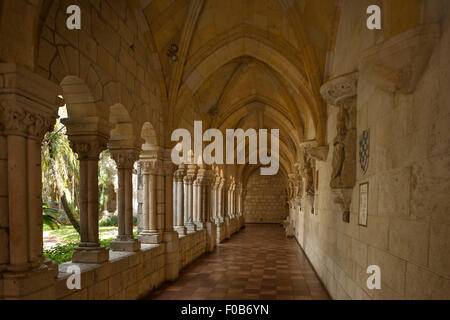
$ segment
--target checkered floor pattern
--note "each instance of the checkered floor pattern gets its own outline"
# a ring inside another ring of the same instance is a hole
[[[152,293],[147,299],[171,300],[309,300],[330,299],[307,259],[299,248],[294,239],[286,239],[282,226],[276,225],[247,225],[245,229],[236,234],[229,240],[219,245],[213,253],[204,255],[182,271],[178,280],[164,285]]]

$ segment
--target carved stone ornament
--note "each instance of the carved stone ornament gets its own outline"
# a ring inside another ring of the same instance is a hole
[[[50,131],[54,122],[52,119],[27,111],[11,102],[3,101],[0,105],[1,120],[0,129],[2,129],[8,134],[20,135],[35,138],[42,140],[46,132]]]
[[[333,141],[333,148],[332,171],[330,184],[331,188],[353,188],[356,180],[356,101],[357,78],[358,73],[352,73],[334,79],[322,86],[321,91],[324,99],[330,104],[337,106],[339,110],[337,115],[336,136]]]
[[[415,89],[427,65],[436,45],[439,41],[440,37],[440,26],[435,23],[430,25],[423,25],[413,29],[406,31],[363,52],[360,62],[359,68],[365,79],[369,80],[377,87],[381,89],[392,93],[398,91],[404,94],[412,93]]]
[[[354,97],[357,93],[357,84],[358,74],[359,73],[356,72],[340,76],[331,80],[326,83],[321,87],[320,92],[323,98],[327,103],[331,105],[338,106],[340,102],[349,98]]]

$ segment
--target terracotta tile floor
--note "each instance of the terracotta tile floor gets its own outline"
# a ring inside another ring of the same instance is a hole
[[[283,228],[278,225],[247,225],[245,229],[233,235],[231,239],[219,245],[213,253],[204,255],[182,271],[178,280],[164,285],[151,294],[147,299],[172,300],[277,300],[296,300],[329,299],[326,292],[306,258],[294,239],[286,239]]]

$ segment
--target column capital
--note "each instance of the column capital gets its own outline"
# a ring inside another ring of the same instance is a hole
[[[132,169],[134,165],[134,164],[139,158],[139,150],[135,149],[112,149],[114,150],[110,150],[112,158],[113,158],[116,163],[118,169]]]
[[[79,160],[98,160],[100,153],[106,149],[107,144],[107,140],[105,137],[98,135],[93,135],[89,136],[80,136],[70,137],[70,144],[74,152],[78,154]]]
[[[186,176],[186,168],[184,164],[180,164],[178,167],[178,168],[174,173],[174,180],[177,182],[181,182],[183,181],[185,176]]]
[[[163,175],[163,164],[161,160],[157,159],[141,159],[138,164],[144,174],[159,175]]]
[[[58,115],[58,109],[60,102],[58,96],[59,86],[24,67],[13,63],[0,63],[0,96],[0,131],[4,130],[5,134],[13,134],[39,138],[42,139],[45,133],[51,129],[54,122]]]

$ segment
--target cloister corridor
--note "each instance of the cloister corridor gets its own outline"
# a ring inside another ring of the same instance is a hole
[[[265,300],[322,300],[450,300],[450,0],[0,0],[0,300],[144,300],[150,305],[159,299],[216,299]]]
[[[179,279],[174,282],[165,284],[145,299],[180,300],[294,300],[329,299],[328,295],[306,257],[293,238],[286,238],[285,233],[281,226],[276,224],[247,224],[246,227],[229,240],[218,245],[216,251],[204,255],[181,272]]]

